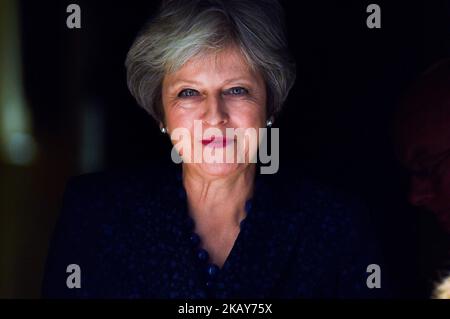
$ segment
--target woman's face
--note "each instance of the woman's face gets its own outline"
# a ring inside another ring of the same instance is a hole
[[[236,129],[238,128],[258,133],[258,129],[265,126],[266,114],[266,89],[264,80],[259,72],[255,72],[251,69],[239,50],[232,46],[217,53],[206,54],[193,58],[177,71],[166,75],[163,80],[162,91],[162,98],[166,127],[173,143],[183,159],[185,167],[195,170],[201,174],[212,176],[223,176],[238,172],[250,164],[248,159],[256,155],[257,149],[247,134],[243,144],[239,143],[236,136],[227,135],[227,128]],[[185,132],[189,132],[190,139],[181,141],[173,134],[177,128],[182,128]],[[238,160],[238,155],[244,155],[245,162]],[[194,157],[196,152],[201,156]],[[213,163],[212,157],[216,159]]]

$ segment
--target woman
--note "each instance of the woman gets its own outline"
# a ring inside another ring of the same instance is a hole
[[[380,260],[372,258],[375,248],[369,238],[360,232],[361,206],[311,182],[294,180],[290,182],[277,175],[260,175],[254,162],[258,149],[250,135],[244,135],[243,140],[227,132],[232,129],[256,132],[258,142],[264,133],[259,128],[270,127],[295,80],[295,66],[289,57],[283,26],[283,10],[276,0],[249,1],[189,0],[164,1],[157,14],[143,30],[129,51],[126,62],[129,89],[140,105],[157,120],[163,133],[169,135],[176,154],[184,161],[180,166],[152,169],[135,173],[87,175],[73,179],[67,187],[63,211],[50,252],[44,284],[44,295],[51,297],[240,298],[362,297],[377,296],[381,290],[368,286],[368,264],[380,264]],[[81,271],[80,288],[68,288],[66,283],[78,280],[66,272],[68,264],[78,265]],[[181,144],[180,129],[189,138]],[[200,161],[193,160],[193,154],[200,149]],[[220,156],[214,161],[208,160],[206,154]],[[231,161],[225,161],[226,154],[231,154]],[[203,134],[198,137],[198,126]]]

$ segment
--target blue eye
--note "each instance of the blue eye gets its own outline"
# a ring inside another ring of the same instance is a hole
[[[229,89],[227,93],[228,93],[232,95],[244,95],[248,93],[248,90],[244,88],[240,87],[234,87],[230,89]]]
[[[183,97],[181,98],[188,97],[197,96],[199,92],[195,90],[191,89],[185,89],[181,91],[178,95],[178,97]]]

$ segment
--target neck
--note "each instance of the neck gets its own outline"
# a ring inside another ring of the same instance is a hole
[[[227,176],[216,177],[204,176],[187,167],[183,166],[183,184],[186,190],[189,210],[192,218],[196,221],[196,225],[207,224],[219,227],[231,227],[238,226],[241,220],[245,218],[245,202],[252,196],[254,184],[254,178],[256,170],[256,165],[250,164],[241,170]]]

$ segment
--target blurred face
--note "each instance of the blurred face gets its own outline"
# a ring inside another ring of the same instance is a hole
[[[439,101],[435,100],[437,94],[432,95],[432,91],[427,95],[416,101],[426,101],[431,104],[424,104],[413,113],[409,120],[402,124],[398,149],[398,153],[405,166],[410,172],[410,191],[409,200],[411,204],[421,207],[435,214],[445,230],[450,234],[450,94],[443,98],[439,96]],[[432,103],[438,104],[443,107],[431,107]]]
[[[244,58],[236,48],[230,47],[217,53],[206,54],[193,58],[177,71],[166,75],[163,80],[162,97],[165,119],[165,125],[175,146],[183,159],[185,168],[192,169],[201,174],[213,176],[224,176],[233,173],[237,173],[250,165],[249,159],[256,155],[257,150],[249,140],[249,136],[245,136],[242,143],[238,143],[236,136],[227,135],[227,129],[249,129],[258,132],[258,129],[265,126],[266,114],[266,92],[265,83],[260,73],[252,71]],[[180,146],[180,137],[173,134],[180,128],[189,133],[190,137],[189,143],[191,151],[189,153],[186,148]],[[193,160],[194,152],[201,150],[200,161]],[[211,155],[220,161],[211,162]],[[238,161],[238,156],[244,157],[245,161]],[[227,160],[227,156],[234,154],[231,160]]]

